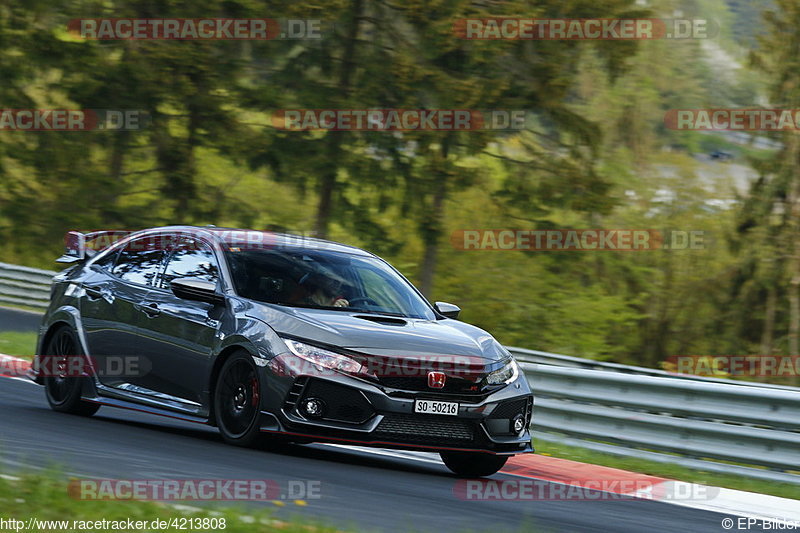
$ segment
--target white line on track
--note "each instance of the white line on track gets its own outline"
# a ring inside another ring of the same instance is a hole
[[[426,452],[402,451],[386,449],[355,446],[335,444],[320,444],[321,446],[338,448],[348,450],[354,450],[369,454],[387,456],[397,458],[406,459],[435,464],[442,465],[442,461],[438,458],[438,454]]]
[[[796,500],[724,488],[709,487],[678,481],[669,480],[665,483],[717,491],[717,496],[707,501],[689,501],[677,499],[655,500],[661,502],[725,514],[757,519],[761,521],[772,522],[783,520],[800,522],[800,508]],[[436,453],[375,448],[325,443],[318,446],[357,451],[362,453],[415,461],[430,464],[443,465]],[[35,382],[27,378],[10,376],[6,378],[38,386]],[[1,353],[0,360],[22,360]],[[0,478],[15,481],[20,478],[0,474]],[[542,479],[543,481],[559,483],[551,480]],[[536,479],[540,479],[532,476],[521,476]],[[189,511],[189,507],[185,506],[184,512]],[[500,473],[520,477],[514,474]]]
[[[7,379],[10,379],[19,381],[37,386],[39,385],[30,379],[25,377],[9,376],[3,376]],[[28,361],[12,356],[4,354],[0,354],[0,362],[5,361],[23,361],[28,362]]]
[[[711,487],[674,480],[664,481],[664,494],[717,494],[710,499],[658,499],[634,493],[626,495],[639,499],[654,501],[714,512],[724,515],[731,515],[756,519],[762,522],[782,523],[781,521],[800,523],[800,501],[768,495],[724,488]],[[323,444],[322,446],[356,450],[364,453],[398,458],[442,465],[436,454],[425,452],[401,451],[334,444]],[[565,484],[558,481],[503,472],[499,474],[538,480],[550,483]],[[653,492],[660,492],[654,487]]]
[[[5,376],[5,379],[9,379],[18,381],[37,386],[39,386],[38,384],[31,380],[27,378]]]

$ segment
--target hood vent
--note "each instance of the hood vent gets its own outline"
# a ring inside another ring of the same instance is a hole
[[[391,317],[387,316],[373,315],[352,315],[357,318],[370,321],[382,324],[399,326],[403,326],[407,325],[407,321],[401,318]]]

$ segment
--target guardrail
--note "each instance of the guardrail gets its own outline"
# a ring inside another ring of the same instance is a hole
[[[800,389],[757,383],[672,374],[661,370],[598,361],[520,348],[508,347],[522,365],[536,396],[533,422],[534,438],[559,442],[614,454],[680,464],[689,467],[764,479],[800,484],[800,409]],[[42,309],[47,308],[51,279],[56,272],[0,263],[0,302]]]
[[[7,303],[45,310],[49,304],[51,279],[57,272],[3,263],[0,263],[0,303]]]
[[[590,359],[563,355],[515,347],[506,347],[518,361],[548,365],[595,370],[637,375],[714,383],[787,390],[800,391],[797,387],[749,381],[735,380],[669,372],[663,370],[594,360]]]
[[[800,391],[741,386],[737,384],[717,383],[657,376],[635,375],[533,363],[521,363],[536,397],[533,424],[535,438],[562,442],[616,454],[639,457],[750,477],[800,484],[800,420]]]

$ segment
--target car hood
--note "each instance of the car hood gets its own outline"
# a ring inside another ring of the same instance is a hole
[[[434,355],[479,357],[488,363],[502,360],[509,355],[490,334],[481,329],[457,320],[450,319],[432,320],[399,318],[353,312],[286,307],[268,304],[255,304],[247,314],[267,323],[279,334],[316,343],[339,347],[370,354],[398,357],[407,356],[429,356]]]

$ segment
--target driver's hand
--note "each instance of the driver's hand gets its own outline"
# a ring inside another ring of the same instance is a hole
[[[332,305],[335,307],[349,307],[349,303],[346,299],[342,298],[339,298],[335,299]]]

